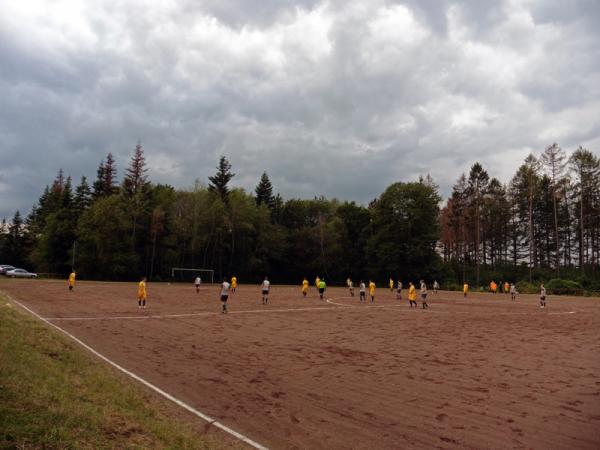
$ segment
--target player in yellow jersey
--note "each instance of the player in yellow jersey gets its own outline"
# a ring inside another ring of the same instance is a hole
[[[306,297],[307,295],[309,284],[309,283],[305,276],[302,283],[302,291],[303,297]]]
[[[231,290],[233,294],[236,290],[237,286],[237,277],[235,276],[234,275],[231,279]]]
[[[315,280],[315,286],[318,290],[319,288],[320,281],[321,281],[319,276],[317,276]]]
[[[68,279],[68,285],[69,291],[71,291],[73,290],[75,285],[76,275],[75,271],[72,271],[69,276]]]
[[[349,277],[347,280],[347,285],[349,290],[350,296],[354,297],[354,287],[353,282]]]
[[[414,302],[414,307],[417,308],[416,295],[416,290],[413,283],[409,281],[409,291],[408,295],[410,307],[412,308]]]
[[[463,289],[463,297],[466,298],[469,290],[469,286],[467,282],[464,282]]]
[[[372,303],[374,302],[375,292],[376,287],[375,283],[371,280],[370,279],[369,286],[369,290],[371,298]]]
[[[138,286],[138,307],[141,308],[146,308],[147,291],[146,288],[146,277],[143,277]]]
[[[389,282],[390,291],[393,292],[394,286],[394,282],[392,278],[391,279],[390,277]]]
[[[494,294],[498,293],[497,292],[497,285],[493,279],[490,283],[489,288],[490,286],[490,291]]]
[[[506,281],[504,284],[504,293],[507,294],[510,292],[510,283]]]

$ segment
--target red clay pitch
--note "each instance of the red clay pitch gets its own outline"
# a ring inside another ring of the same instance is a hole
[[[600,299],[548,297],[546,310],[540,310],[536,296],[520,295],[515,303],[507,295],[471,294],[465,301],[460,292],[429,293],[430,310],[410,309],[406,300],[398,301],[389,289],[378,288],[374,304],[361,304],[343,288],[329,288],[325,294],[329,301],[320,301],[314,287],[305,300],[297,287],[272,286],[269,305],[262,305],[259,286],[242,286],[230,296],[228,316],[220,313],[219,287],[204,287],[198,295],[192,285],[148,284],[148,308],[137,309],[137,283],[78,282],[73,292],[68,291],[66,281],[18,280],[1,279],[0,289],[122,366],[183,401],[269,448],[541,448],[600,448]]]

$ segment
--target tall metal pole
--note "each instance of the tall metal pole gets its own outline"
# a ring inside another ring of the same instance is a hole
[[[72,272],[74,272],[75,262],[75,255],[76,245],[76,241],[73,242],[72,259]]]

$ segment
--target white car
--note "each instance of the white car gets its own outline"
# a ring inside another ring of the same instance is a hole
[[[15,278],[37,278],[37,274],[36,273],[32,273],[25,270],[24,269],[16,268],[17,269],[10,270],[6,272],[6,276],[8,277]]]
[[[0,265],[0,274],[5,275],[7,271],[15,269],[15,267],[11,265]]]

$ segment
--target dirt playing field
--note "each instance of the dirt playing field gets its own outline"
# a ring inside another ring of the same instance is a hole
[[[16,280],[0,279],[0,289],[122,366],[183,401],[269,448],[320,448],[324,449],[441,448],[600,448],[600,299],[548,297],[548,308],[540,310],[537,297],[521,295],[513,303],[508,295],[472,294],[465,300],[459,292],[429,293],[430,310],[410,309],[406,300],[398,301],[389,289],[377,288],[375,303],[361,304],[343,288],[329,288],[322,302],[313,286],[304,300],[298,287],[272,287],[269,305],[262,305],[259,286],[241,286],[229,299],[230,314],[221,315],[218,286],[204,287],[198,295],[191,285],[148,284],[148,309],[137,309],[137,284],[78,282],[74,291],[68,292],[66,281]]]

